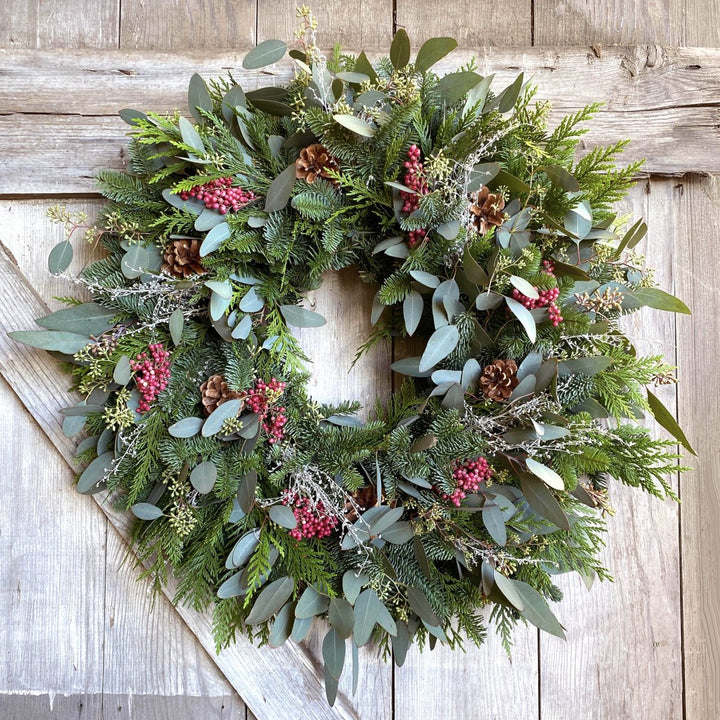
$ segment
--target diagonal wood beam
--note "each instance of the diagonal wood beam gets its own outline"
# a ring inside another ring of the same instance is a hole
[[[334,708],[328,708],[324,695],[322,671],[304,648],[290,642],[277,649],[258,648],[243,637],[222,653],[216,654],[209,615],[181,605],[175,609],[253,713],[260,718],[296,717],[317,720],[361,720],[347,697],[339,695]],[[9,331],[32,328],[36,317],[47,314],[49,310],[18,268],[11,254],[0,243],[0,372],[72,471],[79,470],[75,455],[75,442],[63,435],[59,410],[78,401],[67,391],[68,379],[49,354],[16,343],[7,336]],[[104,495],[93,495],[94,499],[111,524],[124,540],[129,543],[130,517],[115,511]],[[176,586],[171,582],[162,590],[172,602]]]
[[[292,66],[283,62],[261,72],[242,70],[242,54],[224,52],[180,53],[84,50],[0,50],[0,195],[69,195],[96,191],[93,178],[102,167],[123,168],[127,127],[116,114],[124,106],[157,111],[187,110],[187,83],[192,73],[198,72],[207,79],[231,73],[247,89],[286,82],[292,75]],[[583,140],[584,147],[607,144],[626,137],[633,140],[625,156],[627,160],[646,158],[645,172],[653,174],[720,173],[720,48],[617,47],[519,48],[481,48],[476,51],[456,51],[435,67],[440,74],[451,72],[476,55],[479,74],[495,73],[498,89],[524,70],[539,86],[538,98],[550,100],[554,109],[551,119],[576,111],[594,101],[607,103]]]

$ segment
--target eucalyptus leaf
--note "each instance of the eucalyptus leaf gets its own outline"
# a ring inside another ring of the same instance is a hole
[[[79,351],[92,341],[86,336],[70,332],[60,331],[13,331],[8,333],[8,336],[14,340],[29,346],[45,350],[59,352],[72,355]]]
[[[440,281],[436,275],[424,271],[412,270],[409,273],[412,278],[426,287],[435,289],[440,283]]]
[[[294,305],[282,305],[278,307],[287,324],[294,327],[303,328],[320,327],[325,325],[327,321],[323,316],[316,312]]]
[[[417,291],[411,290],[405,298],[403,305],[403,313],[405,325],[408,335],[412,336],[417,328],[422,316],[423,308],[423,298]]]
[[[269,39],[260,43],[249,51],[243,60],[242,67],[247,70],[252,70],[261,68],[275,63],[282,59],[287,49],[286,43],[280,40],[274,39]]]
[[[460,71],[446,75],[440,79],[437,86],[437,90],[443,100],[449,105],[453,105],[465,97],[467,93],[481,81],[481,77],[477,73],[470,71]]]
[[[690,310],[685,303],[676,297],[658,288],[639,288],[632,291],[631,295],[640,305],[674,313],[691,314]]]
[[[78,492],[85,494],[92,494],[97,491],[98,485],[110,471],[113,465],[114,452],[108,451],[98,457],[90,463],[80,476],[77,485]]]
[[[647,395],[649,408],[656,421],[676,439],[689,452],[694,455],[697,455],[680,427],[673,416],[656,396],[648,388]]]
[[[229,569],[242,567],[248,562],[258,546],[259,542],[259,532],[256,528],[241,536],[227,557],[225,568]]]
[[[193,417],[186,417],[168,427],[168,432],[172,437],[183,438],[188,438],[197,435],[201,430],[205,421],[201,418]]]
[[[100,335],[113,327],[113,321],[116,311],[106,309],[95,303],[84,303],[59,310],[36,320],[37,324],[49,330],[65,331],[82,335]]]
[[[203,437],[209,437],[218,433],[221,429],[225,421],[238,415],[243,406],[243,401],[239,399],[233,399],[222,403],[212,412],[204,422],[201,432]]]
[[[291,577],[284,577],[276,580],[271,583],[261,591],[245,621],[246,625],[252,625],[262,623],[277,613],[283,606],[291,596],[295,585],[295,580]]]
[[[183,143],[191,148],[200,155],[205,155],[205,148],[202,139],[194,126],[185,117],[179,117],[179,126]]]
[[[271,626],[267,644],[272,648],[278,648],[285,643],[291,635],[293,624],[293,606],[292,602],[287,602],[277,614]]]
[[[211,228],[202,242],[199,253],[201,257],[205,257],[219,248],[222,243],[230,237],[231,231],[227,222],[223,221]]]
[[[460,338],[458,328],[453,325],[446,325],[437,329],[430,337],[419,364],[419,372],[428,371],[453,352],[458,343]]]
[[[418,52],[414,66],[416,72],[423,73],[430,69],[436,63],[451,52],[457,47],[457,41],[449,37],[436,37],[428,40],[423,44]]]
[[[217,480],[217,469],[214,463],[210,461],[204,461],[194,467],[189,476],[190,481],[194,489],[201,494],[207,494],[212,490]]]
[[[199,74],[195,73],[191,78],[188,91],[188,101],[189,109],[194,118],[200,123],[204,123],[205,119],[200,110],[210,113],[213,111],[213,103],[204,80]]]
[[[564,482],[561,476],[556,472],[542,463],[531,458],[526,458],[526,467],[537,477],[538,477],[550,487],[557,490],[564,490],[565,488]]]
[[[391,641],[393,652],[393,658],[396,666],[400,668],[404,664],[410,644],[410,639],[407,622],[401,621],[396,621],[397,630],[397,634],[391,637]]]
[[[325,636],[322,646],[322,654],[326,669],[335,680],[338,680],[342,672],[345,658],[346,645],[345,640],[332,626]]]
[[[267,191],[264,208],[265,212],[274,212],[279,211],[285,208],[290,200],[296,179],[296,168],[294,162],[280,173],[273,181]]]
[[[363,586],[369,582],[369,577],[363,573],[358,573],[353,570],[349,570],[344,573],[342,580],[343,593],[350,604],[354,604]]]
[[[401,28],[395,34],[392,41],[389,55],[392,65],[396,70],[400,70],[406,66],[410,59],[410,41],[406,31]]]
[[[544,482],[527,473],[519,473],[521,490],[531,508],[539,515],[553,523],[559,527],[566,530],[570,529],[569,521],[562,508],[556,499],[547,487]]]
[[[407,521],[400,521],[393,524],[382,533],[382,539],[394,545],[402,545],[412,540],[414,536],[414,532],[412,524]]]
[[[330,603],[330,598],[326,595],[320,593],[310,584],[303,592],[299,599],[295,608],[295,617],[301,619],[310,618],[324,614],[328,610]]]
[[[511,311],[521,323],[529,339],[533,344],[536,340],[537,330],[535,321],[529,310],[523,305],[515,299],[506,296],[505,299],[506,303]]]
[[[353,115],[345,114],[336,114],[332,117],[337,123],[357,134],[363,137],[373,137],[375,133],[375,128],[365,121]]]
[[[407,596],[410,607],[423,621],[434,626],[438,626],[442,623],[440,619],[434,612],[425,594],[419,589],[412,586],[408,586],[407,591]]]
[[[490,535],[497,544],[501,546],[505,546],[507,539],[507,532],[504,519],[502,513],[497,505],[493,504],[486,504],[483,508],[482,516],[485,527]]]
[[[64,272],[68,268],[72,261],[73,257],[73,249],[72,244],[65,239],[54,246],[48,256],[48,269],[51,274],[58,274]]]
[[[252,329],[252,316],[246,313],[233,329],[231,335],[232,339],[237,339],[246,340],[249,336]]]
[[[151,521],[163,516],[163,510],[152,504],[143,502],[134,504],[131,508],[132,513],[138,518],[142,520]]]
[[[258,477],[256,470],[250,470],[239,482],[236,497],[241,508],[246,514],[250,513],[254,504]]]
[[[131,378],[132,371],[130,361],[127,355],[122,355],[119,359],[113,371],[113,379],[115,383],[124,386],[128,384]]]
[[[274,505],[270,507],[268,514],[270,518],[280,526],[291,530],[297,527],[297,520],[291,508],[285,505]]]
[[[341,597],[339,598],[332,598],[329,605],[328,614],[329,622],[339,635],[343,638],[348,638],[352,634],[354,625],[354,618],[353,607],[346,598]]]
[[[244,570],[236,573],[223,582],[218,589],[217,594],[218,598],[225,599],[245,595],[247,592],[247,574]]]
[[[572,175],[564,168],[558,165],[549,165],[541,168],[546,174],[552,183],[557,186],[566,191],[572,192],[576,192],[580,190],[579,184],[576,178]]]
[[[540,297],[537,289],[525,279],[514,275],[510,275],[509,278],[511,284],[520,292],[529,298],[537,300]]]
[[[262,310],[265,304],[265,300],[258,292],[255,286],[252,286],[239,303],[239,309],[246,313],[253,313]]]

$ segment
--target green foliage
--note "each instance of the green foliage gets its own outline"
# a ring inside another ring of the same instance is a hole
[[[412,642],[482,643],[491,623],[509,650],[512,626],[525,614],[511,588],[529,588],[538,618],[553,618],[543,602],[561,600],[554,573],[575,571],[586,577],[610,578],[597,556],[603,544],[609,478],[661,497],[676,497],[667,477],[681,470],[673,442],[656,439],[635,421],[648,406],[645,385],[668,380],[671,369],[658,357],[639,357],[618,323],[653,279],[637,256],[622,251],[622,233],[611,206],[625,195],[641,165],[617,166],[624,140],[574,158],[586,124],[600,108],[594,104],[548,128],[549,107],[519,82],[503,93],[470,91],[458,100],[433,72],[381,58],[372,73],[361,59],[337,52],[327,66],[373,75],[369,81],[319,82],[319,56],[308,53],[316,73],[300,71],[290,85],[241,97],[231,76],[211,82],[194,126],[178,115],[150,115],[133,123],[128,172],[102,171],[97,180],[108,203],[93,229],[55,208],[53,216],[71,234],[82,226],[108,253],[81,273],[94,301],[112,313],[112,326],[66,362],[88,406],[86,428],[99,437],[80,452],[84,462],[112,452],[114,460],[104,479],[121,509],[146,501],[163,511],[155,520],[135,523],[134,538],[138,556],[159,589],[172,571],[178,582],[176,600],[203,610],[214,603],[214,631],[219,648],[245,633],[259,643],[269,641],[273,617],[251,628],[245,622],[266,585],[292,577],[295,595],[318,592],[318,614],[326,616],[329,598],[351,604],[345,573],[361,577],[375,638],[388,649],[388,617],[412,627]],[[309,397],[307,360],[284,312],[321,284],[323,273],[351,266],[378,289],[373,310],[375,328],[360,349],[412,332],[418,358],[398,358],[397,371],[408,376],[392,396],[378,403],[369,421],[360,421],[356,401],[320,406]],[[229,186],[237,193],[235,203],[212,207]],[[193,470],[202,464],[213,486],[201,484]],[[169,371],[152,354],[167,351]],[[147,362],[160,388],[143,376]],[[425,372],[426,358],[442,358]]]

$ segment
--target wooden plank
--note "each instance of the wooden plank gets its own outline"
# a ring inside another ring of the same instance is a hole
[[[256,17],[256,0],[151,0],[123,0],[121,7],[120,40],[119,47],[126,49],[174,50],[180,48],[187,50],[214,48],[242,50],[252,47],[255,43]]]
[[[515,634],[512,660],[508,659],[496,634],[491,629],[485,644],[479,649],[468,643],[466,654],[459,650],[452,651],[439,643],[433,651],[426,650],[421,654],[415,646],[409,651],[405,665],[395,671],[395,720],[438,720],[476,718],[499,720],[530,720],[538,717],[538,643],[536,629],[519,626]]]
[[[0,155],[5,159],[0,172],[0,195],[75,193],[94,192],[93,176],[103,167],[123,167],[126,127],[115,114],[121,107],[139,107],[163,112],[185,107],[188,78],[195,69],[208,78],[235,68],[238,80],[251,89],[261,82],[281,82],[290,78],[291,69],[285,64],[272,71],[270,77],[237,69],[241,61],[238,55],[168,55],[136,52],[132,53],[69,51],[60,55],[48,52],[0,51]],[[533,75],[540,87],[539,98],[552,100],[556,118],[598,99],[607,101],[584,140],[584,146],[609,143],[623,137],[634,138],[625,160],[647,158],[645,170],[652,173],[720,172],[720,154],[706,151],[717,144],[720,121],[720,50],[613,48],[597,56],[585,49],[572,49],[562,55],[549,49],[482,49],[479,54],[479,70],[484,74],[496,72],[498,87],[511,80],[521,68]],[[443,73],[470,57],[460,51],[437,67]],[[47,88],[47,77],[53,77],[53,88]]]
[[[310,712],[317,718],[358,718],[357,714],[343,695],[339,697],[334,710],[328,708],[324,698],[321,676],[315,663],[301,647],[290,644],[276,650],[255,648],[249,641],[242,640],[215,657],[210,616],[180,606],[176,610],[190,627],[226,677],[259,717],[275,717],[280,714]],[[60,409],[73,401],[66,391],[67,379],[49,356],[13,342],[6,335],[8,331],[33,327],[34,318],[48,311],[42,302],[3,248],[0,254],[0,327],[0,371],[69,466],[74,467],[74,442],[63,436],[58,418]],[[123,539],[128,537],[130,519],[125,515],[117,513],[101,496],[93,496]],[[170,599],[175,592],[171,582],[164,592]],[[297,692],[287,696],[286,687],[294,687]]]
[[[337,43],[346,48],[355,48],[368,50],[388,50],[392,36],[392,22],[393,4],[392,0],[359,0],[351,3],[331,0],[321,3],[314,3],[311,7],[318,26],[316,43],[323,48],[331,48]],[[299,3],[294,0],[258,0],[258,42],[268,39],[291,39],[299,24],[295,10]]]
[[[441,36],[448,36],[456,39],[460,47],[497,46],[519,46],[532,44],[532,3],[528,0],[507,0],[503,2],[478,2],[474,0],[453,0],[443,3],[441,8],[437,3],[427,2],[418,3],[413,0],[397,0],[397,26],[406,30],[413,45],[418,46],[428,39]]]
[[[0,5],[0,47],[17,48],[73,48],[77,47],[106,49],[118,47],[118,27],[120,7],[120,0],[29,0],[4,0]]]
[[[690,177],[675,186],[673,197],[676,209],[674,257],[679,268],[676,278],[677,292],[685,299],[694,313],[692,317],[681,317],[678,321],[678,404],[679,418],[699,457],[686,459],[694,471],[682,478],[681,534],[683,594],[684,664],[686,687],[686,718],[720,718],[720,537],[720,501],[718,440],[720,432],[720,386],[718,379],[716,358],[720,352],[720,321],[715,310],[720,262],[720,178]]]
[[[680,576],[677,505],[670,501],[662,502],[638,491],[612,482],[609,495],[616,514],[608,520],[607,547],[601,555],[606,566],[618,579],[613,583],[596,583],[589,592],[577,576],[560,579],[565,598],[557,610],[568,634],[566,643],[541,633],[541,716],[561,720],[586,717],[601,720],[616,718],[682,719],[682,644],[680,622]],[[643,183],[635,188],[624,208],[648,219],[649,235],[645,246],[637,248],[647,254],[649,264],[656,267],[659,286],[672,292],[678,256],[672,253],[672,232],[679,210],[671,180]],[[628,329],[641,354],[664,354],[672,363],[675,352],[675,320],[673,315],[648,309],[628,318]],[[655,392],[673,409],[675,386],[658,387]],[[666,434],[654,425],[653,431],[666,438]],[[711,717],[691,714],[687,717]]]
[[[683,40],[683,20],[687,12],[686,4],[667,0],[653,2],[620,0],[586,0],[579,2],[567,0],[534,0],[534,42],[538,45],[624,44],[673,45],[694,45]]]
[[[0,556],[4,559],[0,566],[0,655],[7,660],[0,664],[0,717],[13,717],[13,709],[31,696],[46,696],[27,705],[49,709],[54,695],[73,696],[74,702],[88,705],[87,695],[98,692],[102,686],[106,522],[100,514],[86,512],[67,489],[73,475],[31,419],[6,383],[0,380],[0,399],[4,411],[0,415],[0,450],[5,466],[5,492],[0,508]]]

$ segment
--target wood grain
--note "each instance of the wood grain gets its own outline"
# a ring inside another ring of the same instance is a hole
[[[676,218],[673,249],[679,268],[676,278],[676,289],[693,310],[693,316],[678,318],[678,417],[699,456],[686,458],[693,471],[682,478],[681,533],[683,590],[684,664],[686,683],[686,716],[688,720],[695,718],[720,718],[720,523],[720,506],[718,438],[720,434],[720,390],[716,359],[720,353],[720,322],[715,308],[720,262],[720,178],[690,177],[674,187]]]
[[[419,3],[413,0],[397,0],[397,26],[406,30],[413,46],[419,47],[423,42],[433,37],[446,36],[456,39],[460,47],[473,48],[483,45],[494,46],[514,46],[531,45],[532,29],[532,3],[528,0],[507,0],[503,2],[478,2],[474,0],[458,0],[440,5],[430,2]]]
[[[518,627],[515,633],[512,660],[508,658],[496,634],[491,630],[484,646],[477,648],[468,643],[466,652],[450,650],[439,643],[433,651],[426,650],[421,653],[415,646],[409,651],[405,665],[395,671],[395,713],[393,717],[397,720],[445,720],[477,717],[486,720],[530,720],[538,715],[538,641],[536,628]]]
[[[670,45],[689,45],[683,39],[683,17],[685,13],[684,3],[673,0],[655,0],[651,2],[628,2],[624,0],[534,0],[534,42],[538,45],[627,44]]]
[[[123,0],[121,7],[120,40],[119,45],[122,49],[187,50],[213,48],[243,50],[255,45],[256,23],[256,0]]]
[[[586,44],[633,44],[720,47],[720,4],[715,0],[661,0],[629,2],[625,0],[534,0],[534,44],[563,46]]]
[[[95,191],[94,177],[103,167],[123,167],[126,125],[115,114],[121,107],[136,107],[163,112],[186,107],[188,77],[196,70],[206,77],[218,76],[231,67],[246,88],[286,80],[291,72],[287,65],[280,65],[268,75],[237,70],[242,59],[237,55],[167,55],[137,52],[131,53],[70,51],[59,56],[52,52],[0,51],[0,155],[5,159],[0,170],[0,195],[86,193]],[[607,101],[606,109],[599,113],[583,143],[585,148],[627,137],[635,139],[625,155],[625,161],[646,157],[646,173],[720,172],[720,153],[707,151],[718,146],[720,135],[720,50],[643,48],[612,48],[597,56],[586,49],[573,49],[564,53],[543,49],[516,50],[484,49],[478,53],[479,70],[484,74],[496,72],[498,88],[513,79],[521,69],[533,75],[540,87],[539,98],[552,100],[556,119],[600,98]],[[447,72],[470,55],[459,52],[439,66],[440,72]],[[54,78],[52,90],[37,92],[49,75]]]
[[[9,331],[31,327],[34,318],[47,312],[44,304],[19,271],[4,249],[0,253],[0,372],[69,466],[74,466],[74,443],[62,435],[58,418],[59,409],[73,401],[66,392],[67,380],[49,355],[16,344],[6,336]],[[299,714],[307,711],[315,718],[359,718],[343,695],[339,696],[334,710],[327,708],[317,667],[312,659],[298,646],[289,644],[275,650],[257,648],[247,641],[241,640],[214,658],[217,665],[260,719],[273,718],[285,713]],[[192,629],[208,653],[215,653],[210,616],[179,605],[177,612]],[[95,499],[115,530],[124,538],[128,537],[130,519],[125,515],[119,514],[99,495]],[[175,586],[171,581],[164,590],[167,597],[173,598]],[[286,693],[286,687],[294,687],[294,693]]]
[[[329,0],[322,3],[312,3],[310,6],[317,21],[316,41],[319,47],[330,49],[337,43],[346,48],[364,49],[369,51],[389,48],[392,36],[392,20],[393,4],[392,0],[360,0],[350,3],[337,0]],[[301,4],[293,0],[258,0],[258,42],[270,39],[292,39],[299,22],[296,17],[295,9]]]
[[[0,47],[15,48],[90,48],[106,49],[118,47],[118,31],[120,0],[21,0],[4,0],[0,5]]]
[[[635,489],[613,482],[610,487],[610,500],[617,513],[608,519],[607,546],[601,555],[604,564],[617,579],[612,583],[596,583],[589,592],[577,575],[559,580],[566,597],[556,609],[568,635],[566,643],[547,635],[540,635],[541,715],[554,720],[636,718],[682,719],[682,657],[680,617],[681,597],[678,534],[678,506],[670,501],[662,502]],[[629,201],[618,209],[648,218],[649,233],[644,250],[651,265],[657,268],[657,280],[662,288],[673,291],[673,260],[669,229],[676,219],[677,205],[671,181],[651,181],[635,187]],[[664,354],[671,363],[675,355],[675,319],[672,314],[646,309],[628,319],[627,329],[641,355]],[[656,392],[672,411],[674,407],[674,385],[657,388]],[[663,431],[652,425],[657,436],[668,437]]]

